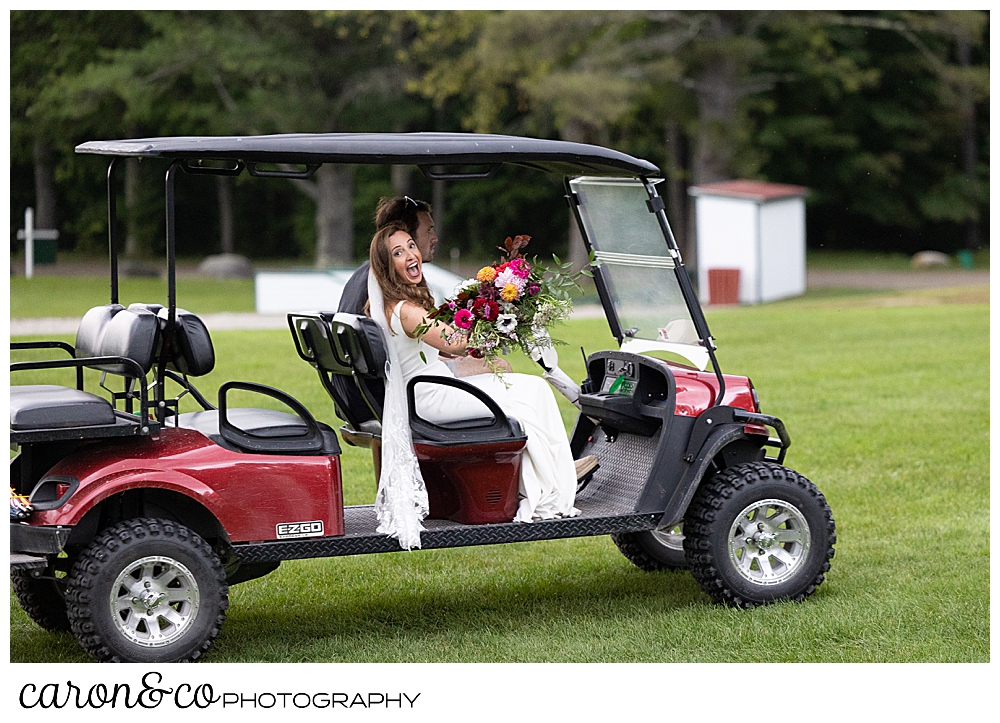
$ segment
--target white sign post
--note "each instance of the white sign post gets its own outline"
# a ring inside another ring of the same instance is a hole
[[[25,240],[25,275],[27,279],[33,278],[34,254],[34,240],[58,240],[59,234],[58,230],[52,229],[35,229],[33,224],[34,220],[32,207],[28,207],[25,211],[24,228],[17,231],[17,240]]]

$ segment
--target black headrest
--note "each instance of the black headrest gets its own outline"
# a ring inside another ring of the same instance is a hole
[[[124,310],[124,306],[116,303],[91,308],[83,317],[78,328],[75,344],[77,358],[100,356],[100,344],[108,324],[115,315]]]
[[[210,372],[215,366],[214,348],[208,331],[202,320],[195,315],[178,307],[175,311],[175,325],[170,341],[172,349],[167,352],[168,356],[167,367],[190,376],[201,376]],[[132,303],[127,310],[137,312],[150,312],[156,315],[160,328],[159,343],[154,353],[154,358],[158,360],[162,351],[162,345],[167,339],[166,328],[169,316],[169,309],[159,304]]]
[[[335,345],[345,359],[349,359],[358,374],[370,378],[384,378],[387,355],[382,333],[375,321],[369,317],[341,312],[334,315],[330,323]]]
[[[75,349],[77,358],[116,356],[132,359],[141,367],[144,373],[149,371],[154,360],[155,350],[158,342],[159,324],[155,315],[144,308],[126,309],[118,303],[92,308],[84,316],[78,329]],[[135,373],[121,364],[95,364],[94,368],[111,373],[125,375]]]
[[[319,370],[339,375],[352,375],[351,363],[344,358],[333,342],[332,330],[329,324],[334,314],[319,312],[313,313],[289,313],[287,318],[299,356]]]
[[[175,324],[172,344],[174,351],[168,364],[183,374],[194,376],[202,376],[213,370],[215,360],[214,349],[208,329],[199,317],[179,307],[175,312]],[[168,310],[162,307],[157,314],[162,323],[166,325],[168,318]]]

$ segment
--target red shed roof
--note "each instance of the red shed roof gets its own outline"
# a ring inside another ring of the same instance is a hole
[[[688,189],[689,194],[693,196],[709,195],[742,199],[764,202],[793,197],[804,197],[808,192],[808,187],[752,180],[735,179],[693,186]]]

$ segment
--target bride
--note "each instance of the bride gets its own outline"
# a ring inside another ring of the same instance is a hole
[[[404,548],[419,547],[420,521],[428,512],[426,491],[413,450],[404,391],[407,381],[417,375],[455,376],[439,355],[464,356],[466,352],[465,338],[455,336],[451,327],[438,321],[431,324],[429,331],[418,340],[415,330],[428,322],[426,315],[436,307],[422,273],[422,257],[416,243],[402,223],[390,223],[376,233],[370,245],[369,300],[368,314],[379,324],[385,338],[390,363],[383,412],[382,463],[376,507],[380,524],[377,531],[397,537]],[[573,504],[577,485],[577,468],[553,393],[544,379],[532,375],[505,373],[503,382],[491,373],[463,377],[463,381],[473,384],[491,396],[508,416],[518,419],[527,436],[519,482],[519,506],[514,520],[522,522],[579,515]],[[482,416],[482,404],[460,389],[425,383],[416,387],[415,402],[419,416],[433,423]]]

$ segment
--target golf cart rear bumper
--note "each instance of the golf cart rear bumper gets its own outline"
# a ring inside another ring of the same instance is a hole
[[[14,564],[15,555],[41,556],[56,555],[62,551],[73,528],[64,526],[33,526],[21,523],[13,522],[10,526],[10,542],[11,564]]]

